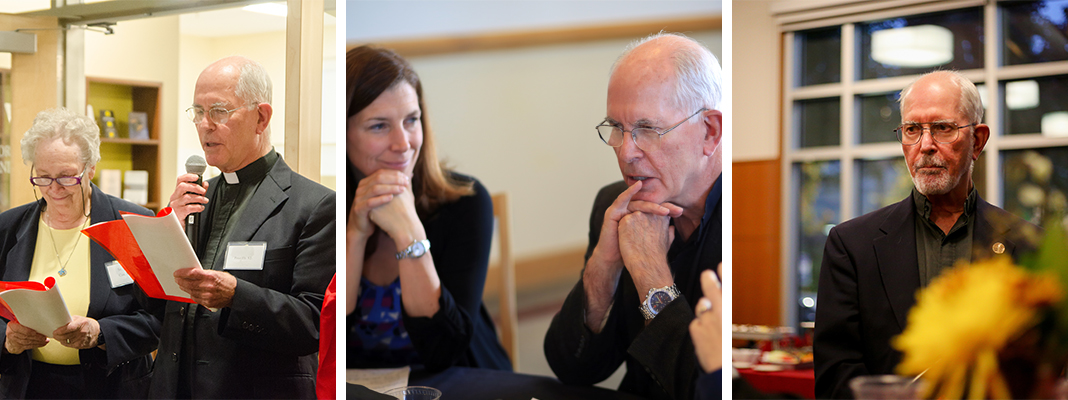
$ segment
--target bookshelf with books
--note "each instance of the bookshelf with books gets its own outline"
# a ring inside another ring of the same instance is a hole
[[[160,141],[161,122],[160,118],[161,92],[162,83],[118,79],[87,77],[87,105],[91,107],[96,122],[101,125],[101,160],[97,167],[97,178],[93,180],[99,186],[116,187],[114,182],[99,182],[104,177],[127,176],[126,171],[146,171],[148,177],[147,188],[147,202],[141,205],[157,211],[164,206],[165,201],[159,198],[161,180]],[[138,126],[134,130],[143,130],[142,125],[147,128],[147,139],[140,137],[131,139],[129,121],[132,112]],[[112,134],[107,134],[101,117],[106,109],[114,119],[114,129]],[[103,174],[102,170],[119,170],[121,174]],[[109,193],[119,197],[125,197],[118,193]],[[133,198],[143,197],[135,195]]]

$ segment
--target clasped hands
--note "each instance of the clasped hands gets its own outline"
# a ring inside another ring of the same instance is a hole
[[[81,316],[73,315],[71,322],[53,331],[52,335],[61,345],[75,349],[87,349],[98,346],[98,339],[100,332],[99,322],[94,319]],[[25,351],[45,346],[51,339],[15,321],[7,322],[4,349],[10,354],[20,354]]]
[[[641,288],[661,287],[671,285],[672,279],[666,262],[667,253],[675,234],[669,223],[671,218],[681,216],[683,211],[682,207],[669,203],[660,204],[639,200],[631,200],[641,190],[642,182],[638,181],[621,194],[606,211],[598,244],[592,257],[600,257],[611,270],[627,268],[641,293]]]
[[[361,180],[356,190],[347,226],[348,236],[353,239],[366,241],[373,233],[375,225],[380,228],[393,239],[399,248],[408,245],[413,241],[425,237],[422,225],[415,208],[415,201],[410,178],[400,170],[380,169]]]

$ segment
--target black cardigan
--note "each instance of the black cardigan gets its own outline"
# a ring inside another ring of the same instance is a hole
[[[473,182],[474,195],[462,197],[454,202],[441,205],[432,215],[420,216],[431,245],[431,253],[442,287],[439,312],[429,318],[403,315],[403,323],[424,366],[431,371],[442,370],[454,365],[459,366],[507,370],[512,370],[511,364],[496,336],[493,323],[482,302],[493,231],[493,210],[492,201],[486,189],[474,178],[458,174],[451,174],[454,179],[464,182]],[[349,368],[369,368],[376,367],[360,361],[353,352],[349,350],[346,363]],[[352,196],[359,181],[359,173],[351,176],[348,209],[352,207]],[[359,312],[354,312],[347,317],[348,333],[358,317]]]

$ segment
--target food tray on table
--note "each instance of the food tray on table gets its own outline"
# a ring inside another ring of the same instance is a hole
[[[797,332],[791,327],[771,327],[763,325],[750,325],[734,324],[732,327],[732,340],[739,340],[764,341],[777,341],[789,335],[793,335]]]

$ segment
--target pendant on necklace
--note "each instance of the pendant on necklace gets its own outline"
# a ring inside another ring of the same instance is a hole
[[[58,275],[61,277],[63,277],[68,273],[65,271],[65,267],[58,271]]]

